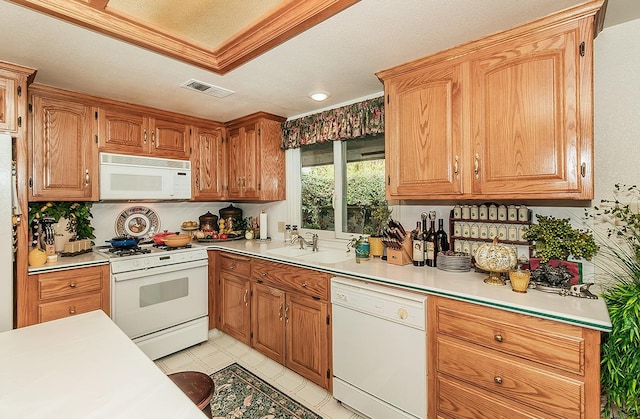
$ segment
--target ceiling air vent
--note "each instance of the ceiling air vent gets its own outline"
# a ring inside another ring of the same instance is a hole
[[[219,98],[223,98],[235,93],[234,91],[213,85],[195,79],[191,79],[181,85],[181,87],[210,95]]]

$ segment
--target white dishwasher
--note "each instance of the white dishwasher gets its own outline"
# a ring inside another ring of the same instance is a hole
[[[427,378],[426,360],[427,356],[425,327],[426,319],[426,296],[360,281],[335,277],[331,281],[331,296],[333,319],[333,396],[345,405],[373,419],[426,418],[427,406],[426,396]]]

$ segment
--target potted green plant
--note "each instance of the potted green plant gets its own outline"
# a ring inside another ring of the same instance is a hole
[[[601,382],[605,401],[603,411],[603,417],[640,418],[640,385],[637,380],[640,375],[640,209],[640,191],[637,186],[616,184],[614,192],[615,200],[602,200],[600,207],[595,207],[594,215],[594,224],[602,223],[607,226],[607,233],[601,244],[601,253],[595,263],[603,289],[602,297],[606,302],[612,325],[612,332],[604,336],[601,348]]]
[[[92,216],[91,212],[92,202],[51,202],[43,203],[33,202],[29,204],[29,225],[32,225],[34,219],[38,219],[46,217],[51,217],[58,223],[61,217],[68,220],[67,230],[73,235],[71,240],[95,239],[94,228],[91,224],[91,220]]]
[[[384,204],[373,208],[369,219],[371,231],[369,240],[370,246],[370,252],[372,256],[382,256],[384,252],[384,246],[381,239],[384,228],[388,225],[392,210],[391,210],[385,202]]]
[[[590,260],[598,250],[592,233],[586,230],[574,228],[568,218],[559,218],[536,214],[537,224],[532,224],[527,230],[524,236],[525,240],[534,241],[534,250],[536,258],[539,258],[539,266],[535,266],[532,258],[532,279],[537,282],[554,287],[565,287],[573,279],[576,283],[579,279],[579,266],[577,262],[568,262],[569,257]]]

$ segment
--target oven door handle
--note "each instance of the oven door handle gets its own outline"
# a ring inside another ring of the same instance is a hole
[[[177,271],[183,271],[188,269],[200,267],[208,265],[208,260],[204,259],[205,260],[199,260],[187,262],[183,262],[165,266],[152,268],[147,268],[121,273],[113,274],[112,277],[115,282],[118,282],[140,278]]]

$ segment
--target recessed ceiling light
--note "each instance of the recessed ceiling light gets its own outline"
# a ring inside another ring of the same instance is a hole
[[[312,100],[320,102],[326,100],[329,96],[330,95],[326,92],[314,92],[309,95],[309,96]]]

